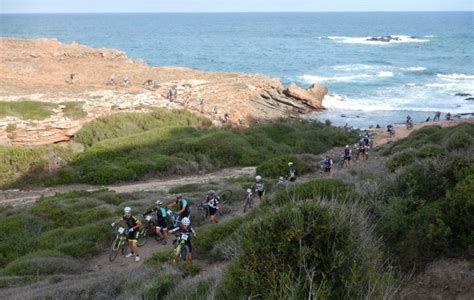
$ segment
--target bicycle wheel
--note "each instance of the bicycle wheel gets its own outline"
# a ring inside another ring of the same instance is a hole
[[[146,241],[147,241],[148,235],[145,229],[146,228],[141,228],[139,232],[137,246],[140,247],[144,245],[145,245]]]
[[[110,262],[114,261],[118,254],[120,249],[120,238],[117,237],[112,244],[112,247],[110,251],[109,252],[109,260]]]
[[[208,215],[208,211],[207,207],[199,207],[200,213],[200,215],[201,221],[205,221],[207,219]]]
[[[189,249],[188,245],[184,245],[181,249],[180,257],[182,261],[186,261],[187,260],[188,252],[189,254]]]
[[[250,206],[250,196],[247,195],[247,196],[244,202],[244,208],[243,212],[245,213]]]
[[[223,191],[218,194],[220,199],[221,199],[221,203],[224,203],[230,200],[232,196],[232,191],[230,190],[225,190]]]

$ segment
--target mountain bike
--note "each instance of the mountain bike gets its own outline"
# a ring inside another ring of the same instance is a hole
[[[190,233],[179,233],[176,235],[176,239],[172,243],[177,245],[176,246],[173,253],[173,262],[182,261],[186,261],[190,250],[188,245],[186,245],[186,242],[190,239],[192,234]]]
[[[120,250],[122,254],[122,255],[126,255],[128,252],[128,246],[127,239],[126,230],[124,227],[115,225],[115,228],[116,236],[112,244],[111,250],[109,252],[109,260],[110,262],[114,261]]]
[[[148,215],[142,219],[142,224],[139,229],[138,236],[137,246],[140,247],[142,247],[147,242],[148,236],[149,236],[155,232],[151,233],[150,230],[150,224],[152,220],[152,216]]]
[[[252,208],[256,194],[254,193],[256,192],[251,189],[252,188],[248,188],[246,191],[247,193],[246,197],[244,201],[244,208],[243,212],[245,213],[247,210],[248,209]]]
[[[198,208],[201,221],[203,221],[207,219],[209,215],[209,208],[208,204],[204,202],[204,203],[199,204]],[[220,200],[219,204],[224,204],[230,200],[232,196],[232,191],[230,190],[225,190],[223,191],[218,193],[218,194]],[[220,211],[220,214],[222,214],[222,211]]]

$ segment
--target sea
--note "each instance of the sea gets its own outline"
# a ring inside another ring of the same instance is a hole
[[[390,123],[403,123],[408,114],[419,123],[433,116],[435,111],[454,114],[474,113],[474,101],[465,98],[474,97],[474,12],[360,12],[354,13],[189,13],[101,14],[0,14],[0,35],[25,38],[55,38],[67,43],[74,41],[95,47],[115,48],[127,52],[130,58],[141,59],[152,66],[183,66],[204,70],[260,73],[279,78],[285,85],[293,81],[304,88],[319,82],[330,90],[323,103],[327,110],[309,115],[311,119],[329,120],[336,125],[348,124],[355,127],[366,128],[371,125],[385,126]],[[376,37],[391,36],[390,41],[379,41]],[[469,94],[473,96],[455,96],[459,93]]]

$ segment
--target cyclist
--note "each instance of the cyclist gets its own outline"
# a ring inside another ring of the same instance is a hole
[[[265,191],[265,185],[263,181],[262,182],[262,177],[259,175],[258,174],[255,178],[256,182],[255,183],[252,187],[253,190],[256,191],[259,199],[260,202],[262,198]]]
[[[131,207],[124,207],[124,214],[122,218],[112,223],[112,227],[115,227],[116,223],[120,224],[125,222],[128,228],[128,238],[129,246],[131,251],[125,257],[130,257],[135,256],[135,260],[137,263],[140,259],[139,255],[137,251],[137,243],[138,239],[139,227],[141,226],[141,222],[131,214]]]
[[[216,214],[219,209],[220,198],[219,197],[215,191],[211,190],[209,190],[206,195],[206,200],[205,202],[208,206],[209,210],[210,220],[212,224],[216,224],[218,223],[216,219]]]
[[[297,171],[293,163],[294,162],[289,162],[288,165],[288,178],[290,182],[294,182],[296,179]]]
[[[179,216],[180,221],[181,220],[186,217],[189,218],[190,214],[190,208],[187,200],[183,197],[182,193],[178,193],[176,196],[176,200],[175,202],[176,208],[176,212]]]
[[[348,167],[349,169],[351,166],[351,164],[352,150],[351,150],[349,145],[346,145],[344,151],[344,166]]]
[[[186,217],[182,219],[181,224],[181,225],[169,231],[169,233],[176,233],[174,232],[188,234],[190,235],[188,239],[186,240],[185,244],[189,247],[189,251],[188,256],[187,258],[189,262],[192,262],[192,252],[191,235],[196,236],[194,229],[190,226],[190,222],[191,223],[189,218]]]
[[[331,171],[333,163],[332,159],[327,155],[323,162],[324,170],[324,172],[328,174],[329,175],[331,175]]]
[[[153,212],[156,212],[157,220],[156,229],[156,233],[160,240],[164,246],[166,244],[168,225],[169,227],[169,220],[166,208],[162,207],[163,203],[159,200],[156,200],[155,204],[155,208],[152,209],[143,214],[145,215],[144,216],[149,214]]]
[[[406,118],[406,125],[407,129],[412,129],[413,127],[413,121],[411,117],[411,116],[408,115]]]
[[[387,132],[389,133],[389,137],[391,137],[395,135],[394,130],[394,129],[393,125],[389,124],[388,126],[387,124]]]

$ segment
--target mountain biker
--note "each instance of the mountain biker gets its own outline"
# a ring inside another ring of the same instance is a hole
[[[411,116],[408,115],[406,118],[406,123],[407,129],[409,129],[413,128],[413,121],[411,117]]]
[[[156,229],[156,233],[162,243],[162,244],[166,244],[168,225],[169,227],[169,221],[167,212],[166,208],[162,207],[163,203],[159,200],[156,200],[154,208],[150,210],[143,214],[144,216],[149,214],[153,212],[156,212],[157,220]]]
[[[448,121],[452,120],[451,115],[451,114],[449,111],[446,115],[446,120]]]
[[[290,182],[294,182],[296,179],[297,171],[293,163],[294,162],[289,162],[288,165],[288,178]]]
[[[215,191],[211,190],[209,190],[206,195],[206,198],[205,203],[208,205],[210,218],[212,224],[216,224],[218,223],[216,219],[216,214],[219,209],[220,198],[219,197]]]
[[[394,136],[394,130],[393,125],[389,124],[388,126],[387,124],[387,133],[388,131],[390,138],[393,134]]]
[[[327,155],[323,162],[324,170],[324,172],[328,174],[329,175],[331,174],[331,170],[332,168],[333,162],[329,155]]]
[[[130,257],[135,256],[135,260],[137,263],[140,259],[137,250],[137,245],[139,230],[138,230],[141,225],[141,223],[138,219],[131,215],[131,207],[124,207],[124,214],[122,218],[118,220],[111,224],[112,227],[115,227],[116,223],[119,224],[125,222],[128,228],[128,237],[129,246],[131,251],[125,257]]]
[[[192,262],[192,249],[191,238],[192,234],[195,238],[196,234],[194,230],[190,225],[190,223],[191,223],[189,218],[186,217],[182,219],[181,224],[180,226],[173,229],[168,232],[171,233],[176,233],[174,232],[180,233],[189,234],[189,238],[186,240],[185,244],[189,247],[189,251],[188,256],[187,258],[189,262]]]
[[[344,151],[344,165],[348,167],[349,169],[351,166],[351,164],[352,150],[351,150],[349,145],[346,145]]]
[[[261,200],[265,191],[265,185],[263,181],[262,182],[262,177],[259,175],[258,174],[255,178],[256,182],[255,183],[252,187],[252,189],[256,191],[260,202],[260,200]]]
[[[187,200],[183,197],[182,193],[178,193],[176,196],[176,200],[175,202],[176,208],[176,212],[179,216],[181,221],[185,217],[189,218],[190,214],[190,208]]]

